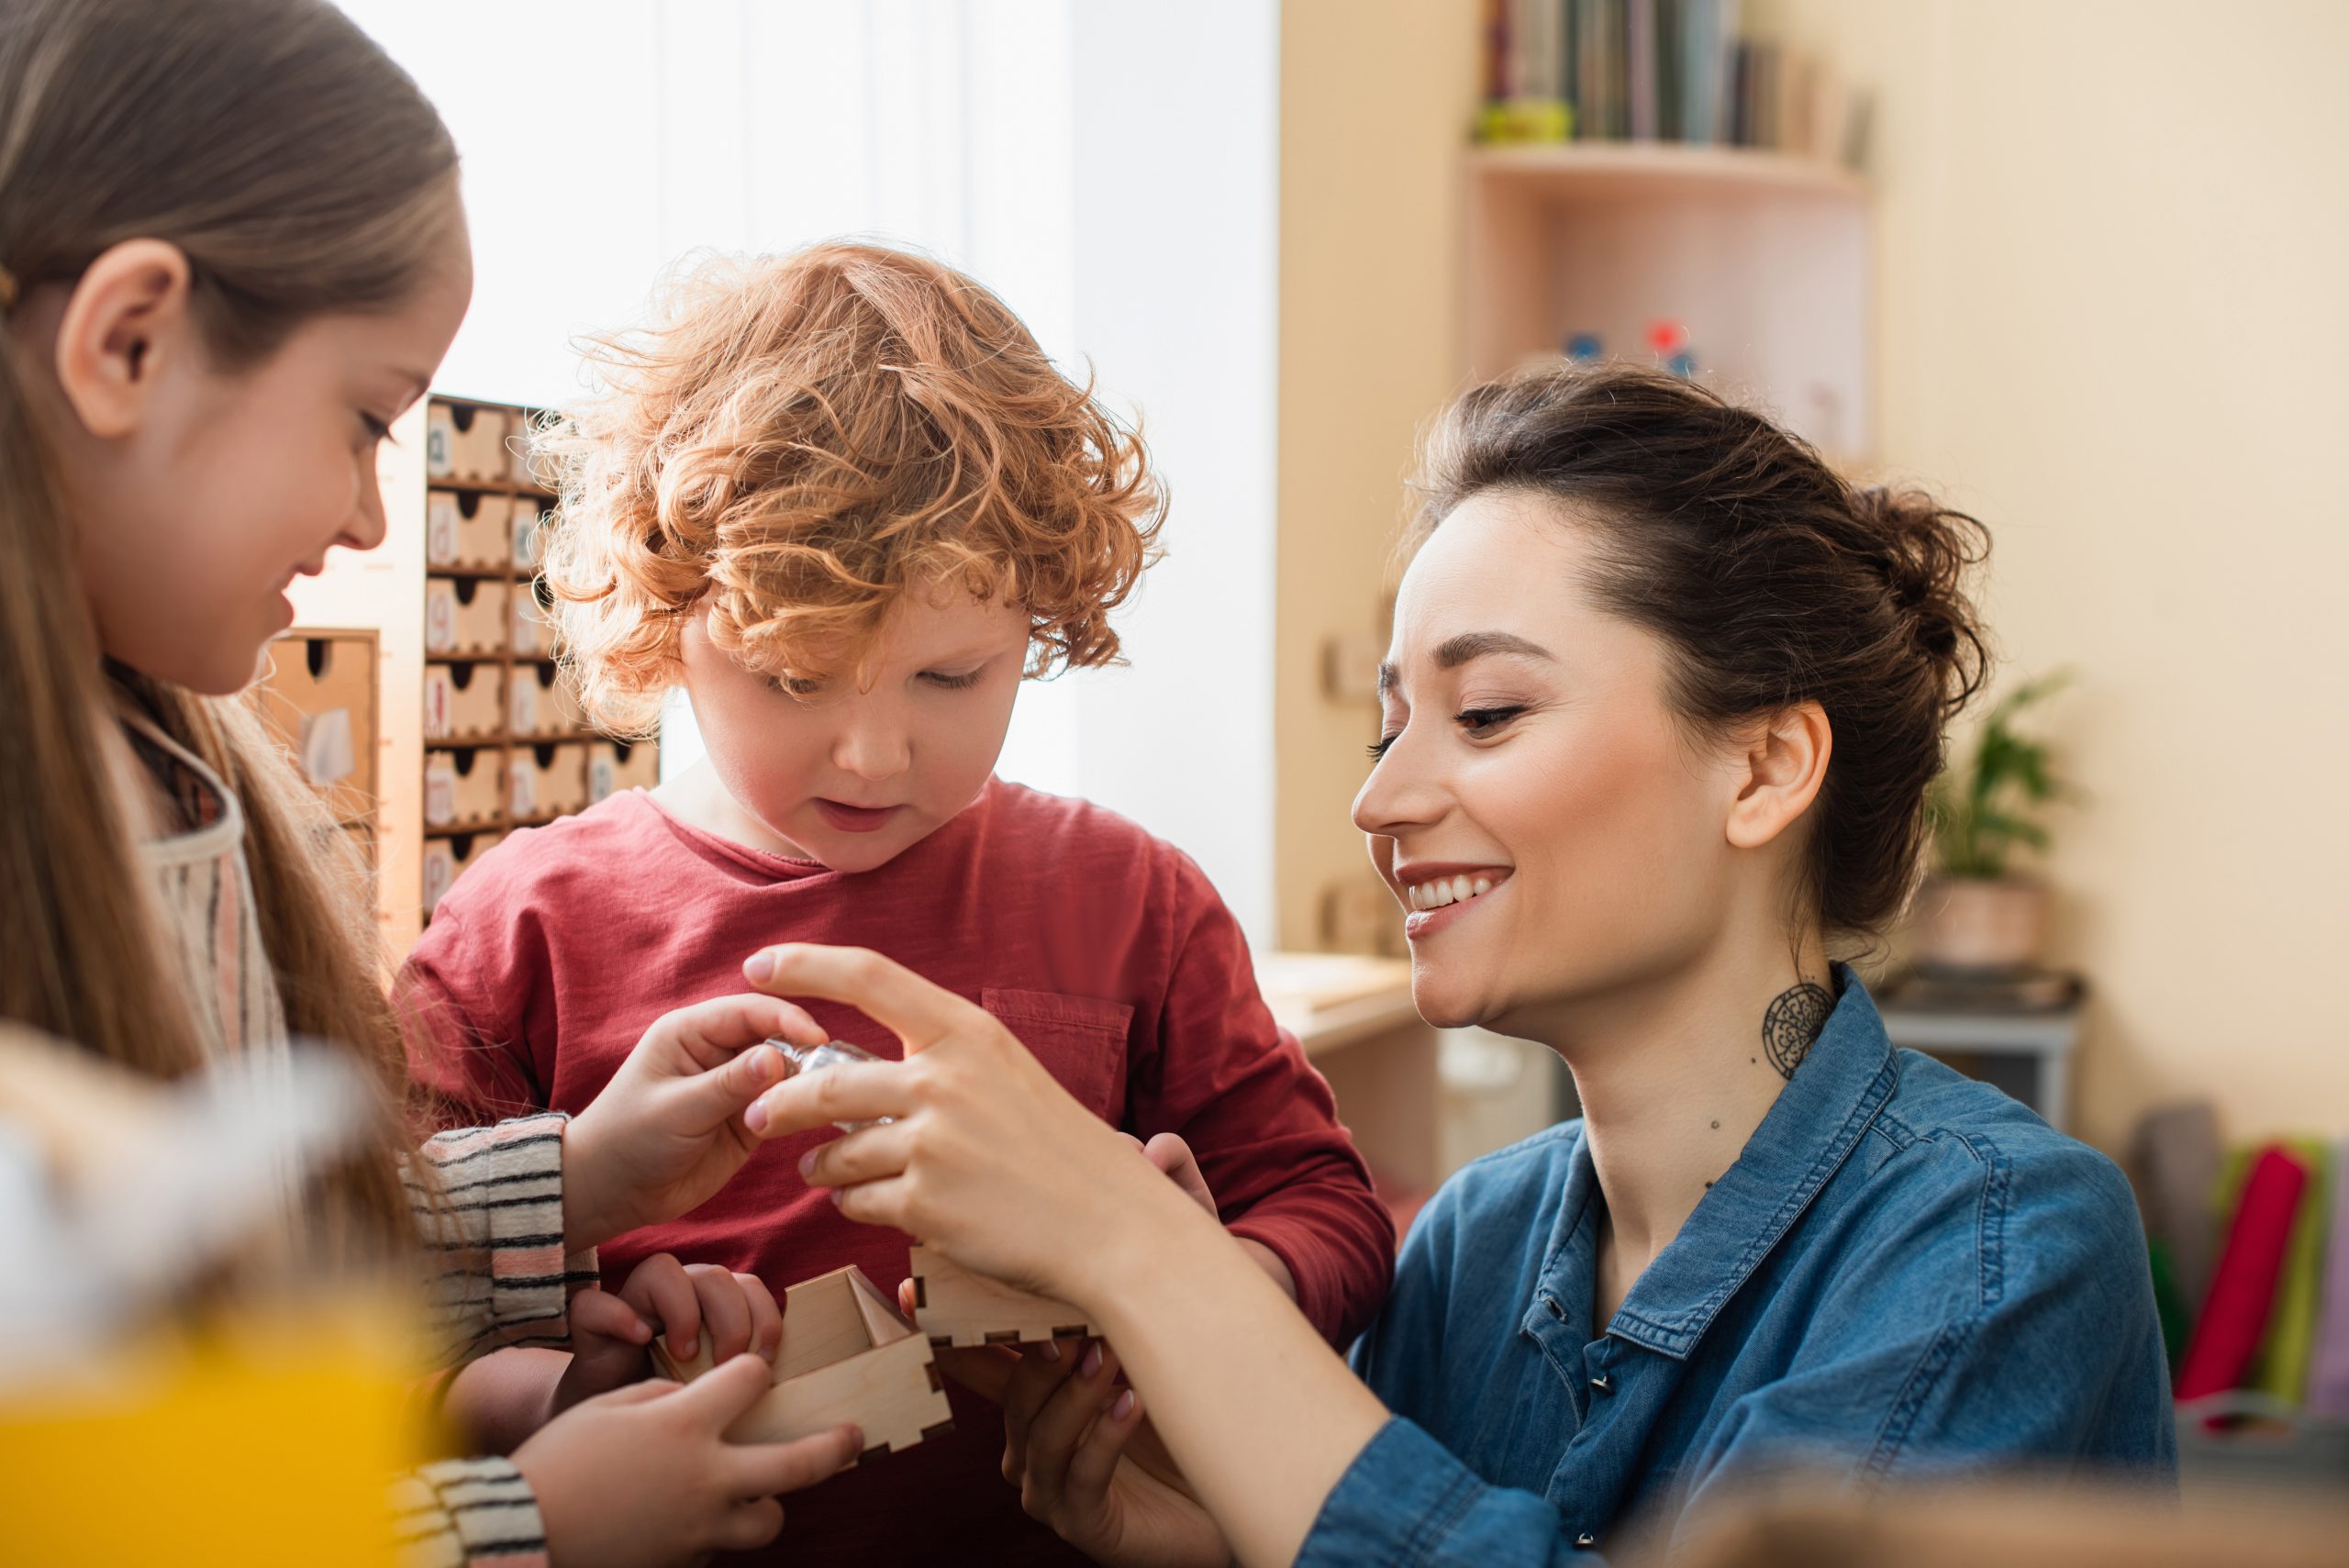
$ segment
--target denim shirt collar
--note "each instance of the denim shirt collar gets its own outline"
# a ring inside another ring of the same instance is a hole
[[[1692,1353],[1717,1315],[1781,1240],[1850,1153],[1898,1084],[1898,1069],[1890,1042],[1867,990],[1845,965],[1833,966],[1840,998],[1817,1040],[1731,1167],[1705,1195],[1677,1235],[1642,1273],[1606,1331],[1666,1356],[1684,1360]],[[1586,1139],[1578,1142],[1528,1328],[1538,1314],[1541,1297],[1586,1300],[1596,1268],[1596,1227],[1584,1224],[1598,1185]]]

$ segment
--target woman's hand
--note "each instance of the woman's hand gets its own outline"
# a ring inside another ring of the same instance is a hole
[[[771,1036],[815,1045],[828,1037],[801,1009],[766,995],[735,995],[696,1004],[664,1015],[651,1026],[596,1098],[572,1120],[563,1137],[565,1248],[578,1251],[638,1228],[682,1216],[717,1194],[761,1141],[743,1123],[741,1113],[787,1066],[777,1051],[755,1049]]]
[[[1019,1488],[1023,1508],[1087,1556],[1114,1568],[1219,1568],[1231,1561],[1231,1549],[1147,1427],[1137,1393],[1119,1385],[1115,1352],[1096,1342],[1079,1351],[1074,1345],[1053,1359],[1023,1354],[1004,1390],[1008,1445],[1002,1468],[1007,1480]],[[1138,1446],[1152,1451],[1147,1468],[1128,1453]]]
[[[794,1077],[765,1091],[745,1115],[748,1125],[766,1138],[837,1122],[891,1121],[847,1134],[808,1154],[800,1172],[813,1184],[836,1187],[835,1201],[848,1218],[903,1229],[969,1269],[1086,1307],[1115,1279],[1127,1247],[1146,1247],[1169,1230],[1204,1231],[1232,1246],[1210,1213],[1150,1160],[1136,1158],[1132,1140],[1081,1106],[998,1019],[875,953],[858,950],[795,945],[763,951],[744,966],[751,982],[776,993],[847,1001],[895,1031],[905,1044],[904,1062],[841,1066]]]
[[[685,1265],[666,1252],[643,1261],[616,1296],[596,1288],[574,1294],[568,1307],[573,1349],[570,1363],[553,1391],[551,1410],[557,1414],[592,1397],[641,1380],[651,1370],[649,1349],[656,1333],[666,1336],[673,1359],[684,1363],[696,1357],[703,1333],[708,1334],[715,1361],[721,1363],[748,1351],[773,1363],[784,1334],[782,1311],[771,1290],[754,1275],[734,1273],[716,1264]]]
[[[559,1417],[518,1450],[513,1462],[532,1486],[549,1540],[549,1556],[565,1568],[661,1568],[698,1562],[713,1551],[754,1550],[774,1540],[785,1515],[774,1496],[813,1485],[853,1461],[863,1446],[861,1433],[852,1426],[782,1444],[729,1444],[722,1434],[772,1387],[772,1368],[758,1356],[743,1355],[682,1387],[664,1381],[647,1381],[591,1399]]]

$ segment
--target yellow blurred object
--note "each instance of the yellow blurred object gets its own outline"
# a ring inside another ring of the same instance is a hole
[[[250,1326],[192,1342],[150,1340],[109,1355],[105,1369],[63,1369],[47,1384],[0,1390],[0,1562],[53,1568],[168,1562],[181,1568],[393,1564],[389,1491],[395,1477],[426,1457],[426,1424],[407,1342],[364,1313],[343,1313],[257,1332]]]

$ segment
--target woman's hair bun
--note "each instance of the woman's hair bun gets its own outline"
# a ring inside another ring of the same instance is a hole
[[[1946,705],[1954,711],[1986,684],[1992,663],[1987,637],[1965,586],[1969,573],[1987,558],[1988,531],[1974,517],[1945,506],[1923,490],[1891,484],[1854,489],[1854,514],[1876,539],[1879,562],[1898,612],[1909,624],[1911,643],[1930,657],[1943,672]]]

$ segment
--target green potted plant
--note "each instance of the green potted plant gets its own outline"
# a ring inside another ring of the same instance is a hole
[[[2066,684],[2069,673],[2062,672],[2017,686],[1988,713],[1967,757],[1945,769],[1932,787],[1929,806],[1937,869],[1920,889],[1914,929],[1916,962],[1931,970],[2019,974],[2035,967],[2043,930],[2046,892],[2043,883],[2019,867],[2019,851],[2042,851],[2050,840],[2043,818],[2048,807],[2076,793],[2054,773],[2046,741],[2017,732],[2015,717]]]

